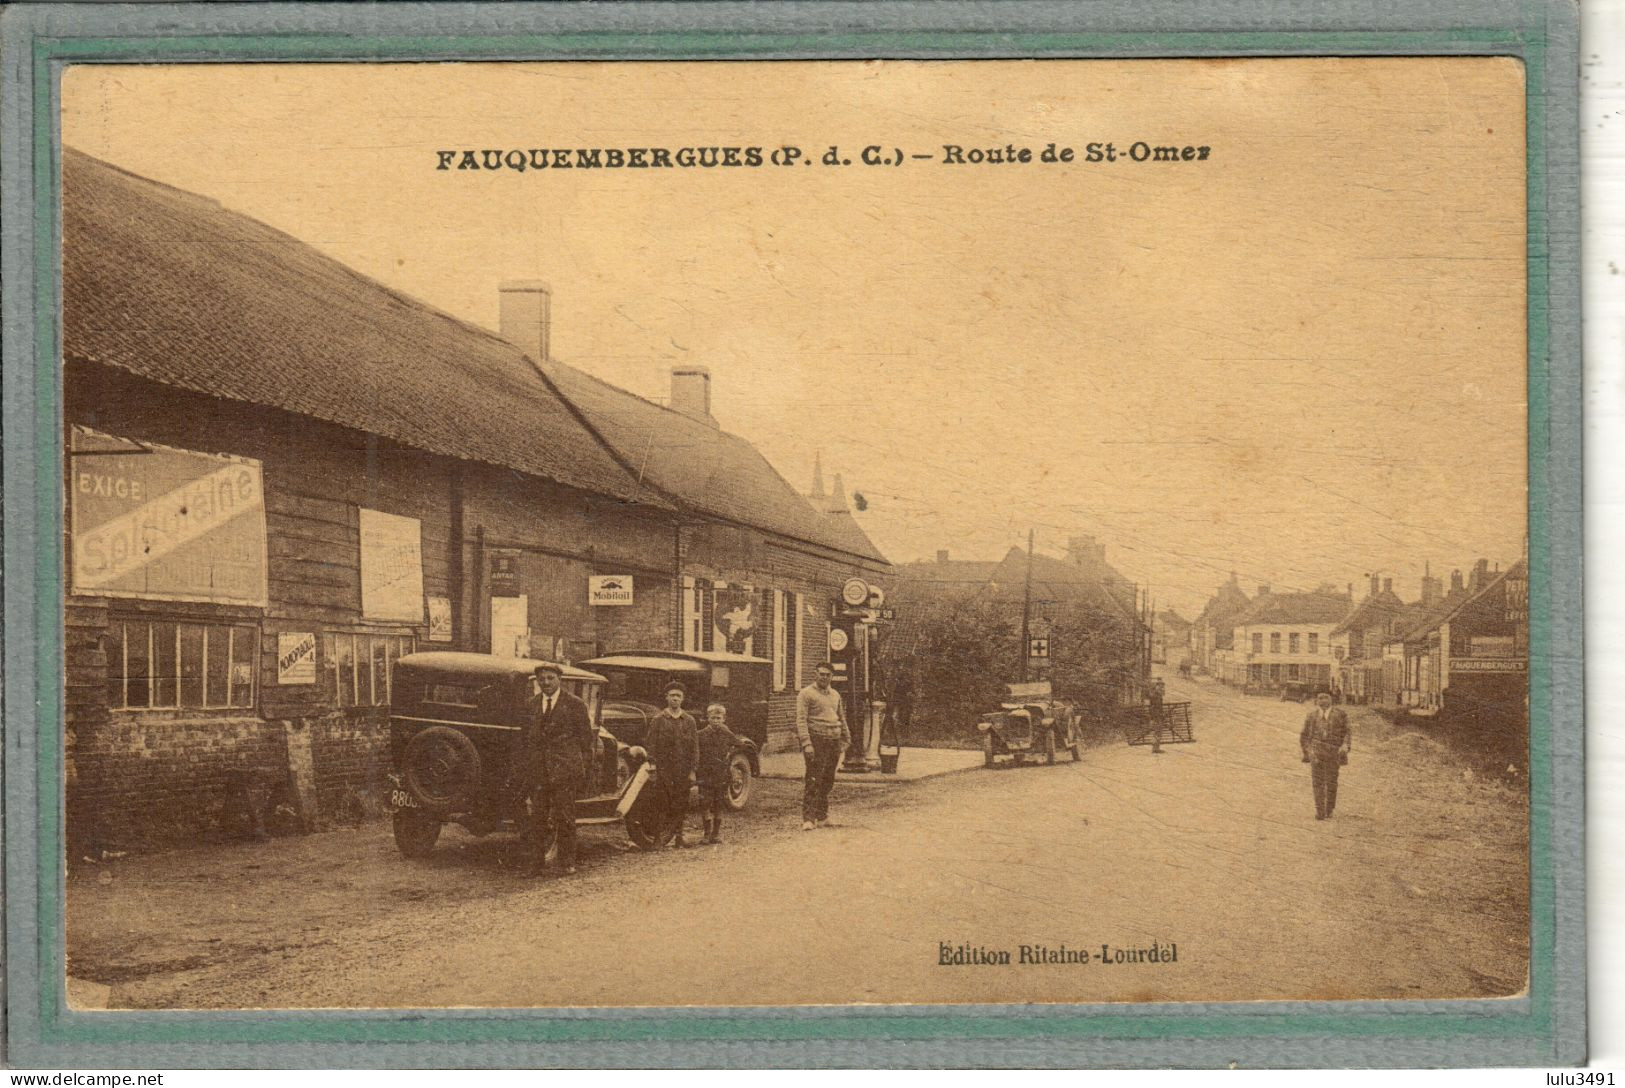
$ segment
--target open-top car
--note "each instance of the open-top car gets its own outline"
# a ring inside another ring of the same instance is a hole
[[[1055,764],[1058,750],[1064,748],[1070,752],[1074,761],[1081,760],[1081,742],[1078,732],[1078,713],[1070,702],[1053,698],[1050,682],[1045,680],[1007,684],[1005,697],[999,709],[983,714],[977,726],[982,735],[985,765],[992,768],[1000,756],[1008,756],[1015,765],[1040,756],[1049,764]]]
[[[628,650],[580,662],[605,679],[603,725],[628,744],[642,745],[653,717],[665,706],[664,691],[674,681],[685,687],[685,708],[703,726],[708,703],[719,702],[727,708],[727,726],[738,738],[730,754],[729,808],[738,811],[747,805],[755,778],[760,776],[759,754],[767,738],[767,720],[772,662],[751,656],[722,652]]]
[[[404,655],[395,664],[389,722],[392,765],[389,794],[395,840],[403,856],[420,857],[430,853],[444,823],[457,823],[477,836],[522,826],[530,791],[520,772],[522,731],[538,708],[532,682],[539,660],[461,652],[427,652]],[[577,803],[577,826],[626,822],[629,837],[639,840],[644,816],[637,803],[650,774],[645,752],[621,741],[602,726],[604,676],[582,669],[559,665],[563,689],[583,700],[597,731],[598,749],[589,773],[588,796]]]

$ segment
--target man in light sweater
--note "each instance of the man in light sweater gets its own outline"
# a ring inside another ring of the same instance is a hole
[[[806,764],[804,789],[802,830],[807,831],[826,824],[828,815],[828,798],[834,782],[837,765],[852,738],[845,718],[842,696],[831,687],[833,671],[828,663],[816,666],[816,682],[798,692],[796,707],[796,727]]]

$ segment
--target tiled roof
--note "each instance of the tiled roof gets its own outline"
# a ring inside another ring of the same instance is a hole
[[[1034,600],[1084,601],[1095,607],[1106,609],[1137,623],[1134,587],[1113,568],[1105,563],[1080,564],[1036,554],[1032,558],[1032,595]],[[995,592],[1002,597],[1021,597],[1025,591],[1028,555],[1022,548],[1012,547],[993,574]]]
[[[1399,618],[1405,609],[1404,602],[1391,591],[1384,591],[1374,596],[1369,596],[1351,609],[1332,631],[1334,635],[1353,630],[1363,630],[1377,623],[1384,623]]]
[[[1337,623],[1349,612],[1350,602],[1346,596],[1315,593],[1286,593],[1270,592],[1257,597],[1247,609],[1234,618],[1233,627],[1240,627],[1252,624],[1269,624],[1300,623],[1304,624]]]
[[[291,411],[444,455],[509,467],[588,491],[669,509],[671,504],[635,479],[541,378],[521,351],[500,339],[375,282],[283,233],[202,197],[146,180],[66,147],[63,152],[64,353],[196,392]]]
[[[794,489],[748,441],[609,384],[556,359],[543,363],[546,374],[632,469],[638,477],[697,511],[882,563],[887,562],[850,515],[825,515]]]
[[[1503,571],[1489,572],[1489,577],[1475,590],[1463,590],[1450,593],[1435,607],[1422,613],[1414,622],[1392,641],[1411,641],[1429,633],[1444,623],[1451,620],[1473,602],[1482,597],[1506,578],[1516,575],[1524,575],[1527,570],[1527,562],[1520,558]]]
[[[1228,627],[1228,621],[1249,607],[1251,602],[1244,591],[1232,581],[1224,583],[1207,602],[1194,623],[1205,623],[1217,628],[1224,629]]]
[[[970,588],[985,586],[991,579],[1000,564],[996,562],[952,560],[935,561],[925,560],[901,565],[896,569],[900,580],[963,586]]]

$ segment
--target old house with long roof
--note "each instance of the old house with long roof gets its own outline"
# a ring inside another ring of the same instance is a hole
[[[821,614],[847,576],[879,578],[885,561],[852,522],[813,508],[746,441],[681,412],[644,401],[373,281],[278,229],[65,148],[62,159],[64,434],[68,507],[65,718],[71,831],[82,841],[132,843],[193,836],[218,825],[231,782],[258,781],[305,827],[370,809],[380,782],[394,660],[413,650],[438,647],[571,659],[630,646],[714,645],[714,602],[723,585],[743,587],[745,609],[725,633],[781,668],[786,692],[826,653]],[[621,587],[612,606],[593,603],[599,579]]]

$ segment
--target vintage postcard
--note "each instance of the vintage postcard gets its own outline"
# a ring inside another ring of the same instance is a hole
[[[128,1011],[1001,1008],[1284,1002],[1521,1011],[1541,1002],[1537,826],[1553,722],[1530,696],[1547,650],[1532,451],[1532,235],[1528,64],[1518,55],[1107,59],[544,60],[417,63],[68,63],[59,70],[60,283],[62,978],[67,1013],[113,1019]]]

